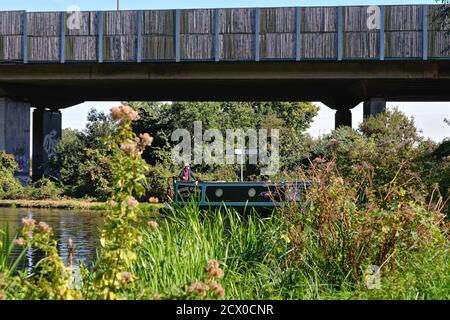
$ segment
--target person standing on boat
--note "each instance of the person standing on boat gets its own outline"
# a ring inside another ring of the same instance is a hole
[[[194,174],[190,167],[190,163],[186,163],[184,167],[181,171],[179,175],[179,178],[181,181],[188,182],[191,180],[197,181],[197,179]]]

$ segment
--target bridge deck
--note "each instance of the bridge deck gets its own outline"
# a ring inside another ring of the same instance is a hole
[[[0,63],[49,63],[160,62],[200,61],[323,60],[416,60],[450,59],[448,29],[439,22],[439,5],[403,5],[396,6],[306,7],[218,9],[111,11],[68,13],[64,12],[32,12],[16,11],[0,12]]]

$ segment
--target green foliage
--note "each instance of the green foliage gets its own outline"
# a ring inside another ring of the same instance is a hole
[[[426,248],[423,252],[417,253],[410,253],[403,257],[402,262],[396,261],[398,268],[387,274],[381,273],[381,287],[377,290],[368,290],[360,287],[355,294],[355,298],[377,300],[381,299],[428,300],[450,300],[450,249],[448,245],[444,246],[441,245],[433,248]]]
[[[52,229],[45,222],[36,223],[33,219],[23,218],[24,225],[21,231],[21,237],[13,242],[24,249],[39,251],[44,257],[33,267],[30,274],[25,270],[21,271],[14,275],[10,270],[4,273],[3,286],[4,295],[8,299],[37,300],[47,299],[50,300],[60,300],[79,299],[80,295],[77,291],[71,288],[71,282],[69,273],[58,254],[57,242],[52,239]]]
[[[0,228],[0,274],[4,276],[15,275],[18,266],[25,254],[25,250],[22,250],[21,254],[18,255],[16,259],[12,259],[12,255],[14,247],[14,241],[16,237],[12,240],[10,240],[10,236],[8,224],[1,230]],[[1,278],[0,280],[0,290],[1,288]]]
[[[63,130],[62,138],[56,149],[56,156],[51,159],[50,166],[53,172],[60,172],[55,176],[65,187],[65,195],[73,197],[88,197],[95,198],[99,200],[105,200],[111,195],[112,189],[112,171],[111,152],[116,152],[108,148],[106,141],[107,137],[113,132],[114,124],[110,116],[92,109],[88,115],[88,122],[85,129],[81,132],[74,130],[67,129]]]
[[[34,200],[42,200],[51,199],[55,200],[60,199],[63,190],[57,186],[54,182],[46,178],[42,178],[31,185],[25,188],[25,193],[24,198]]]
[[[5,153],[4,151],[0,151],[0,199],[6,198],[10,194],[19,194],[22,192],[23,188],[19,181],[14,177],[14,171],[18,169],[18,165],[15,161],[13,156]]]
[[[182,128],[188,130],[193,138],[193,121],[202,121],[204,131],[211,128],[222,130],[237,128],[245,130],[252,129],[280,129],[281,156],[283,169],[292,168],[301,159],[306,157],[308,143],[312,140],[303,133],[310,125],[313,118],[318,114],[318,107],[310,103],[300,102],[176,102],[163,104],[159,103],[131,102],[130,105],[139,112],[140,118],[133,126],[135,132],[139,133],[144,132],[150,128],[150,133],[155,137],[154,148],[144,152],[143,156],[150,164],[163,163],[167,169],[173,171],[173,164],[169,165],[167,160],[170,159],[170,149],[172,145],[170,138],[173,131]],[[197,165],[194,169],[199,173],[204,173],[210,175],[220,168],[220,166]],[[246,175],[259,174],[259,167],[252,167]],[[237,174],[240,167],[236,166],[231,169]],[[230,166],[226,166],[229,171]]]
[[[18,167],[17,163],[16,163],[13,155],[8,154],[4,151],[0,151],[0,168],[1,168],[12,171],[12,172],[18,169]]]
[[[422,199],[413,200],[407,195],[412,193],[415,187],[414,183],[399,185],[394,180],[379,188],[387,191],[381,196],[372,184],[374,180],[370,169],[361,167],[360,180],[341,178],[334,162],[316,165],[301,174],[314,184],[305,195],[304,201],[298,209],[295,205],[286,209],[284,215],[290,224],[290,238],[294,246],[290,259],[309,278],[314,278],[321,283],[326,283],[330,290],[352,290],[364,284],[364,273],[370,265],[379,266],[385,272],[394,272],[397,265],[405,265],[415,254],[419,254],[430,247],[448,248],[449,244],[445,237],[441,208],[425,207]]]
[[[220,282],[225,291],[225,299],[260,299],[289,297],[292,283],[289,284],[291,272],[285,268],[286,258],[289,248],[284,223],[276,216],[265,219],[250,211],[245,218],[234,211],[214,211],[202,212],[193,203],[185,208],[174,208],[168,212],[164,219],[158,220],[159,226],[155,228],[147,227],[143,234],[143,242],[138,251],[138,258],[133,267],[134,273],[138,276],[141,295],[146,298],[151,297],[163,299],[184,298],[186,293],[193,284],[205,282],[204,269],[208,261],[215,259],[220,260],[224,275]]]
[[[151,139],[149,135],[136,136],[131,129],[131,122],[139,117],[131,107],[123,106],[112,110],[113,118],[118,122],[118,126],[108,139],[108,147],[115,156],[111,159],[113,176],[113,191],[100,239],[101,247],[97,261],[93,267],[92,272],[84,281],[85,295],[90,298],[101,299],[108,299],[127,298],[127,293],[133,286],[135,278],[130,269],[133,262],[137,259],[136,248],[142,241],[140,230],[136,226],[142,213],[138,206],[138,202],[133,196],[140,197],[144,195],[146,190],[146,177],[149,167],[141,157],[142,153],[146,146],[151,144]]]
[[[445,151],[445,142],[439,147],[432,142],[423,139],[415,127],[413,119],[407,117],[395,108],[394,110],[366,119],[361,125],[358,131],[345,127],[336,130],[321,139],[311,147],[312,153],[316,155],[323,155],[325,161],[330,160],[335,161],[343,177],[359,181],[365,169],[372,171],[371,180],[374,190],[381,197],[387,195],[391,182],[399,186],[406,184],[414,184],[415,188],[409,189],[410,200],[428,196],[428,200],[439,201],[439,193],[435,192],[436,186],[445,199],[448,197],[448,173],[449,161],[435,155]],[[434,191],[434,200],[430,198]]]

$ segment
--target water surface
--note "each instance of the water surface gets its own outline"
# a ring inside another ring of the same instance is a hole
[[[76,274],[80,263],[88,265],[94,260],[97,248],[99,247],[99,230],[103,220],[99,211],[88,211],[57,209],[33,209],[11,208],[0,208],[0,229],[8,224],[11,238],[20,231],[22,224],[22,218],[27,217],[35,219],[38,222],[43,221],[49,224],[53,230],[53,237],[58,243],[58,251],[67,267],[69,264],[69,254],[67,244],[69,239],[72,239],[74,246],[73,269]],[[30,268],[36,264],[40,257],[38,253],[28,249],[24,263],[24,267]],[[18,256],[21,252],[17,247],[13,254],[13,258]]]

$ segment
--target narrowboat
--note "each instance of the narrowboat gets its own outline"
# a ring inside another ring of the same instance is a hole
[[[238,211],[243,211],[247,209],[253,208],[257,211],[263,211],[272,210],[277,207],[285,206],[292,202],[298,202],[302,199],[302,194],[311,186],[311,182],[273,182],[269,181],[257,182],[208,182],[204,181],[190,182],[184,182],[173,180],[173,193],[170,195],[174,203],[179,206],[184,206],[192,201],[196,202],[200,208],[209,209],[224,207],[236,209]]]

